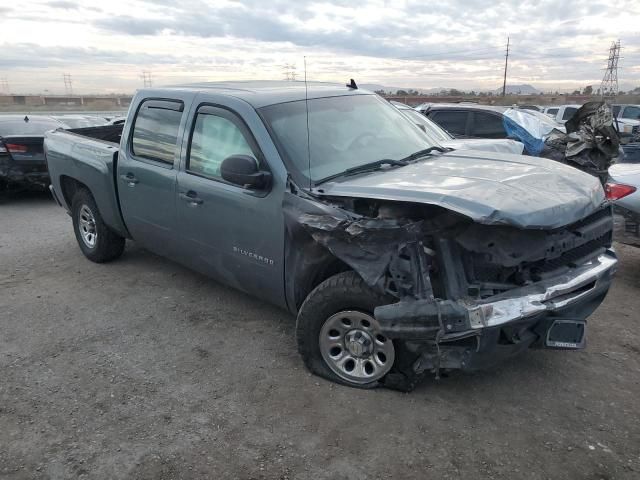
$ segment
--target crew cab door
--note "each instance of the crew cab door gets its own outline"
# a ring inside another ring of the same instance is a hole
[[[239,114],[227,108],[206,104],[195,107],[185,138],[185,150],[181,169],[177,179],[177,212],[182,241],[181,250],[183,262],[202,272],[234,287],[274,303],[284,302],[283,261],[284,227],[282,215],[282,198],[271,188],[253,190],[224,181],[219,170],[223,160],[232,155],[250,155],[259,161],[265,171],[270,169],[254,136]]]
[[[133,239],[150,250],[164,256],[172,256],[177,249],[176,214],[176,179],[179,162],[185,107],[185,98],[165,99],[146,98],[142,100],[137,107],[135,116],[129,120],[126,130],[123,134],[127,136],[121,147],[117,171],[117,183],[121,209],[124,221]]]

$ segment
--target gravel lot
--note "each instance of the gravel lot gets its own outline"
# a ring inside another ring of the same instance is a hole
[[[72,232],[70,218],[45,195],[24,195],[0,202],[0,478],[121,478],[358,479],[373,478],[640,479],[640,336],[637,329],[640,304],[640,250],[618,246],[621,263],[618,278],[604,305],[591,318],[587,350],[579,352],[533,351],[497,369],[473,375],[454,375],[439,381],[428,380],[410,395],[387,390],[363,391],[341,387],[308,374],[296,352],[292,318],[288,314],[129,244],[121,260],[107,265],[92,264],[81,255]]]

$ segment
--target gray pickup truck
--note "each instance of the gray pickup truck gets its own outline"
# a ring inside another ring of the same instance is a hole
[[[551,160],[490,152],[452,151],[430,143],[424,133],[386,101],[353,85],[265,82],[193,85],[140,91],[134,96],[125,125],[48,132],[44,146],[55,200],[70,213],[78,243],[85,256],[95,262],[106,262],[121,256],[127,239],[232,286],[284,308],[296,316],[297,345],[307,367],[316,374],[350,386],[411,389],[422,375],[455,369],[475,370],[532,347],[571,349],[584,348],[586,319],[606,296],[617,261],[611,248],[613,216],[597,178]]]

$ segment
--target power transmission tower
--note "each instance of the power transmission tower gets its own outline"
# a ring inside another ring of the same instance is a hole
[[[10,90],[8,81],[6,77],[3,77],[0,81],[2,92],[8,95],[9,93],[10,95]]]
[[[285,80],[290,81],[295,81],[297,76],[296,71],[296,66],[293,64],[285,64],[283,68],[284,68]]]
[[[63,74],[63,78],[65,87],[65,94],[68,95],[73,95],[72,84],[71,76],[72,75],[64,73],[66,74]]]
[[[502,94],[502,98],[506,96],[506,84],[507,76],[508,60],[509,56],[510,38],[508,37],[506,48],[505,60],[504,75]]]
[[[620,56],[620,52],[621,48],[620,43],[620,39],[616,42],[613,42],[610,48],[609,53],[608,64],[601,84],[600,91],[602,97],[609,96],[615,96],[619,93],[618,76],[618,63]]]
[[[147,71],[143,71],[141,77],[143,79],[144,87],[148,88],[152,87],[152,79],[151,72]]]

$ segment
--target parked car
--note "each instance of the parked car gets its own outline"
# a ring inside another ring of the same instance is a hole
[[[353,80],[348,86],[278,82],[225,83],[142,90],[135,94],[118,144],[108,141],[117,125],[48,133],[45,143],[54,199],[70,213],[79,248],[90,261],[107,262],[121,256],[128,238],[151,250],[297,314],[296,335],[299,351],[311,372],[349,386],[411,389],[422,375],[452,369],[476,370],[531,347],[573,349],[584,347],[586,319],[606,296],[617,261],[611,248],[612,214],[597,179],[560,163],[540,158],[465,150],[446,151],[406,120],[397,109],[373,93],[358,89]]]
[[[617,104],[611,106],[617,130],[622,134],[629,135],[631,141],[636,143],[640,141],[640,105]]]
[[[576,105],[566,105],[552,106],[544,107],[543,113],[550,117],[553,120],[560,124],[564,124],[568,120],[577,112],[581,105],[574,104]]]
[[[446,130],[456,138],[487,138],[498,139],[507,138],[509,134],[505,127],[505,113],[509,111],[519,111],[536,119],[541,125],[541,130],[548,134],[554,129],[563,130],[562,126],[544,115],[532,110],[520,110],[509,107],[493,106],[465,103],[433,103],[423,107],[419,111]],[[535,152],[526,152],[531,155]]]
[[[439,144],[447,148],[470,150],[491,151],[501,153],[522,154],[525,146],[520,142],[508,139],[457,139],[451,135],[439,126],[414,109],[407,105],[396,101],[389,102],[400,110],[408,119],[414,123],[429,136],[432,142]]]
[[[430,104],[422,109],[423,113],[450,133],[459,138],[477,137],[484,138],[513,138],[523,143],[527,155],[540,156],[568,164],[598,177],[604,185],[607,177],[607,169],[621,154],[618,136],[612,124],[610,112],[604,102],[589,102],[584,105],[562,126],[543,113],[515,108],[472,104]]]
[[[48,116],[30,115],[0,115],[0,191],[13,188],[46,189],[49,183],[49,176],[47,171],[43,148],[44,135],[46,131],[66,126],[62,123]]]
[[[530,110],[540,112],[544,111],[542,110],[545,108],[537,105],[518,105],[517,107],[523,110]]]
[[[108,123],[112,125],[120,125],[125,123],[126,117],[122,116],[118,116],[111,119],[110,119]]]
[[[606,186],[608,192],[608,196],[614,203],[614,239],[622,243],[638,246],[640,246],[640,190],[640,163],[622,162],[614,165],[609,170],[610,178]]]
[[[66,124],[70,128],[80,128],[98,126],[107,125],[109,122],[102,117],[97,116],[93,115],[86,115],[71,114],[67,115],[57,115],[51,116],[62,123]]]

